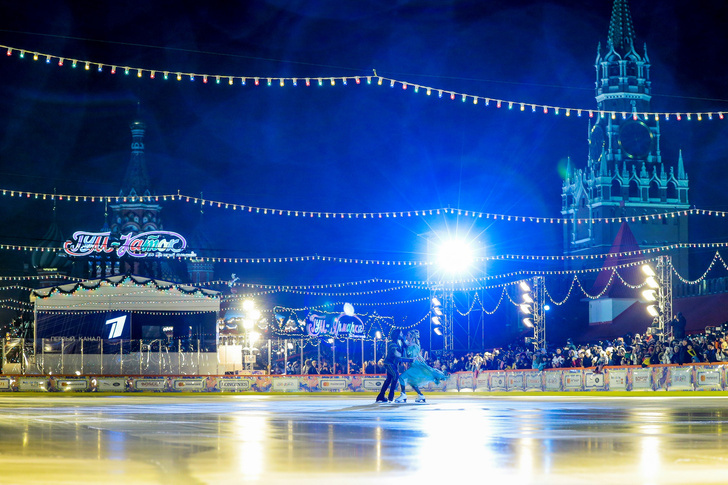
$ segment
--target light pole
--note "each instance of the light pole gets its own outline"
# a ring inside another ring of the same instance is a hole
[[[434,258],[433,264],[428,266],[428,283],[430,287],[430,329],[431,343],[433,333],[443,337],[443,351],[454,351],[454,297],[456,278],[472,272],[476,258],[476,252],[480,253],[476,240],[469,237],[467,239],[456,235],[451,235],[447,237],[428,237],[428,254]]]
[[[535,349],[546,349],[546,337],[545,314],[546,309],[545,300],[545,280],[543,276],[536,276],[532,278],[532,283],[530,286],[526,280],[519,282],[519,287],[522,292],[522,301],[519,305],[520,311],[526,315],[522,321],[525,326],[534,329],[533,345]]]
[[[672,305],[673,301],[672,282],[671,261],[669,256],[661,256],[657,258],[656,271],[648,264],[644,264],[641,268],[646,277],[645,282],[646,289],[642,292],[642,296],[648,301],[647,311],[653,318],[654,324],[650,327],[657,328],[658,335],[667,336],[669,333],[669,323],[673,318],[673,312]]]

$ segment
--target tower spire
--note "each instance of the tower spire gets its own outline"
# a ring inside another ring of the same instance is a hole
[[[147,196],[152,195],[149,178],[146,165],[144,151],[144,137],[146,125],[137,115],[135,120],[131,122],[130,126],[132,137],[130,162],[128,166],[120,193],[121,196]],[[140,110],[139,103],[137,106],[138,115]]]
[[[678,180],[682,180],[687,178],[685,173],[682,149],[679,150],[678,167]]]
[[[608,40],[614,48],[616,52],[623,55],[633,49],[635,36],[634,28],[628,3],[628,0],[615,0],[613,7],[612,14],[610,22]]]

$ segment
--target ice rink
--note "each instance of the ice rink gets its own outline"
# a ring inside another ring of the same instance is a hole
[[[263,484],[436,483],[448,485],[455,482],[514,484],[719,484],[728,483],[728,439],[721,434],[728,429],[728,396],[702,396],[678,397],[661,394],[648,397],[552,396],[520,396],[430,395],[426,404],[374,405],[374,395],[352,396],[318,394],[299,396],[239,395],[52,395],[0,394],[0,483],[126,483],[212,484],[254,482]]]

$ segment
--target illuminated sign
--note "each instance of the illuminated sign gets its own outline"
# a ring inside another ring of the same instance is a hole
[[[354,338],[360,338],[364,337],[364,323],[357,315],[349,316],[344,313],[333,319],[321,315],[311,314],[307,317],[307,333],[312,336],[322,336],[326,335],[335,336],[346,336]]]
[[[78,231],[73,234],[73,238],[64,243],[63,248],[66,253],[71,256],[86,256],[93,253],[110,253],[115,252],[119,258],[127,254],[135,258],[181,256],[181,252],[187,247],[186,239],[178,233],[166,231],[151,231],[134,235],[130,233],[121,236],[117,239],[112,237],[110,232],[92,232]]]
[[[105,323],[107,325],[111,325],[111,328],[109,332],[109,339],[119,338],[122,334],[126,320],[127,316],[125,315],[119,317],[107,320]]]

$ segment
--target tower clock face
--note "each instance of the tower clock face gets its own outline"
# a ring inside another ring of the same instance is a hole
[[[602,156],[605,143],[605,137],[603,128],[597,124],[592,127],[592,129],[589,138],[589,155],[592,162],[596,162],[600,160]]]
[[[653,134],[647,125],[640,121],[629,121],[621,126],[619,130],[619,143],[623,153],[628,157],[634,159],[646,159],[652,150]]]

